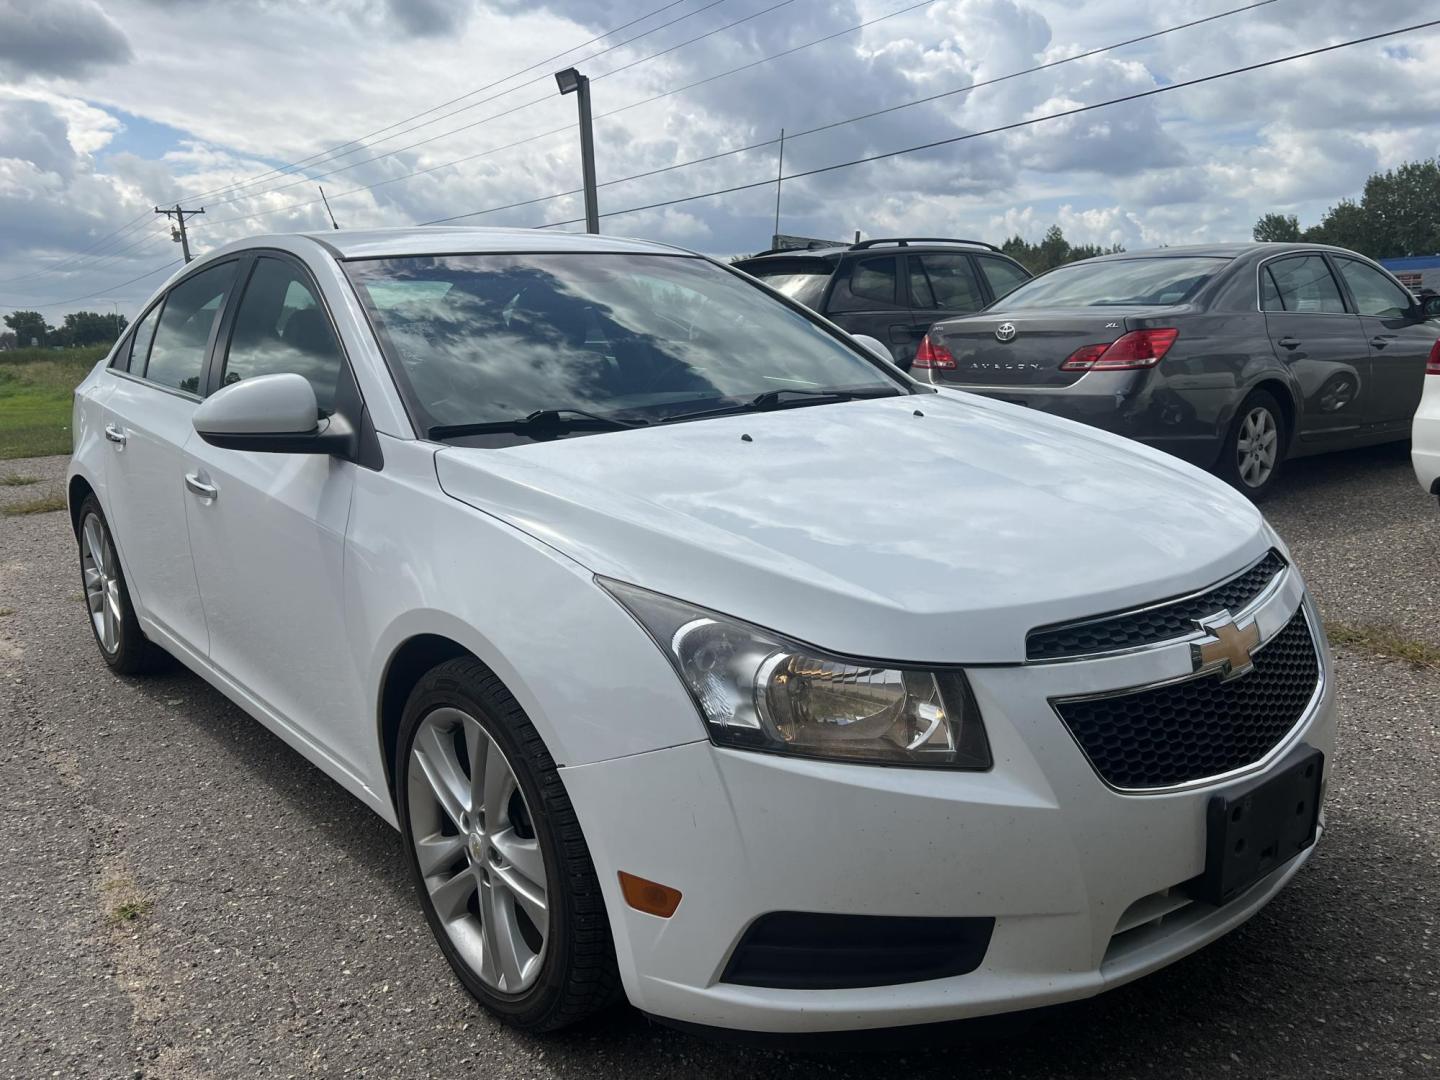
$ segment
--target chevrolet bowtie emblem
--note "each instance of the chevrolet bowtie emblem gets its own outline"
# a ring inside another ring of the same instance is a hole
[[[1194,667],[1197,672],[1219,671],[1223,681],[1245,674],[1253,668],[1252,652],[1260,646],[1260,631],[1253,616],[1242,624],[1236,623],[1227,611],[1215,617],[1201,621],[1200,626],[1209,636],[1191,644]]]

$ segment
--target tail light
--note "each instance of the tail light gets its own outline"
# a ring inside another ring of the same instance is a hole
[[[919,346],[912,364],[912,368],[933,369],[955,369],[957,365],[953,355],[944,347],[932,341],[931,336],[926,333]]]
[[[1440,340],[1437,340],[1432,346],[1429,355],[1426,368],[1426,375],[1440,375]]]
[[[1109,345],[1102,343],[1083,346],[1070,355],[1060,366],[1060,370],[1069,371],[1120,370],[1144,369],[1153,367],[1164,357],[1179,336],[1176,328],[1138,330],[1127,333]]]

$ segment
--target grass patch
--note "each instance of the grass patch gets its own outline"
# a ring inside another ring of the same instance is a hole
[[[1418,667],[1440,670],[1440,647],[1408,637],[1393,628],[1381,626],[1356,625],[1339,622],[1328,622],[1325,628],[1331,643],[1355,648],[1383,658],[1400,660]]]
[[[0,460],[69,453],[71,449],[71,419],[74,389],[108,350],[105,346],[57,351],[27,349],[0,352]]]
[[[6,608],[0,608],[0,619],[15,614],[14,609]]]
[[[101,892],[104,897],[107,914],[111,922],[117,924],[136,923],[153,911],[153,902],[141,892],[135,882],[128,875],[120,874],[106,878],[101,884]]]
[[[22,476],[17,474],[9,474],[7,475],[0,475],[0,487],[15,487],[28,486],[40,482],[40,478]]]
[[[16,516],[52,512],[66,509],[67,503],[65,495],[61,493],[53,493],[0,508],[0,512],[7,516]]]

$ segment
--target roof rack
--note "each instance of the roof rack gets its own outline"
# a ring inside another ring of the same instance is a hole
[[[981,247],[994,252],[1001,253],[1002,249],[992,244],[982,241],[966,239],[934,237],[912,237],[910,238],[881,238],[865,240],[851,245],[849,250],[860,250],[887,244],[894,244],[901,247],[906,247],[912,244],[933,243],[961,244]]]

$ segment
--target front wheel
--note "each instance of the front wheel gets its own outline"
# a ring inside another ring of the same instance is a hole
[[[405,707],[397,747],[397,800],[407,858],[431,929],[458,978],[479,1002],[511,1024],[526,1031],[547,1031],[573,1024],[617,999],[618,977],[601,890],[579,824],[551,756],[521,708],[492,672],[473,658],[459,658],[440,665],[421,679]]]
[[[1259,501],[1269,494],[1278,478],[1284,461],[1287,433],[1283,414],[1276,399],[1269,392],[1256,390],[1247,396],[1237,411],[1222,449],[1218,471],[1220,476],[1254,501]]]

